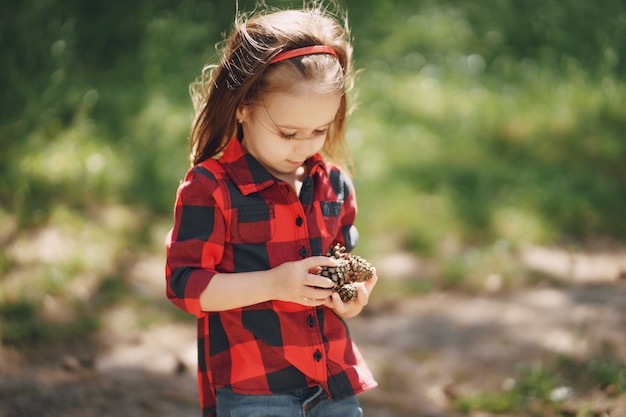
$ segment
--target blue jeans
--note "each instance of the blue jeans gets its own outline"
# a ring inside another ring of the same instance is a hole
[[[217,417],[362,417],[362,411],[355,395],[339,400],[332,400],[328,399],[321,386],[317,386],[287,394],[261,395],[250,395],[235,393],[227,389],[216,389],[217,403]]]

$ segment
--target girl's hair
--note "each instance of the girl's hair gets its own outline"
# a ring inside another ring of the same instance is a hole
[[[222,45],[222,58],[220,64],[205,67],[202,76],[192,84],[190,89],[195,109],[195,115],[190,134],[191,157],[193,165],[219,154],[234,135],[242,135],[237,125],[236,112],[238,106],[262,101],[262,95],[272,92],[296,93],[305,86],[314,88],[318,92],[338,91],[341,95],[341,103],[322,150],[326,156],[341,164],[348,163],[348,154],[344,136],[346,118],[350,111],[346,96],[353,86],[352,61],[352,51],[346,17],[340,18],[316,4],[299,10],[286,10],[257,13],[250,17],[237,16],[233,33]],[[269,64],[273,57],[284,51],[315,45],[323,45],[331,47],[335,50],[337,57],[327,54],[307,55]]]

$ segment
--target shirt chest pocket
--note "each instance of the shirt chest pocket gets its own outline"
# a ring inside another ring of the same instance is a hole
[[[328,233],[332,236],[336,236],[339,231],[340,226],[340,219],[342,208],[343,203],[339,201],[327,201],[329,202],[321,201],[320,204],[321,211],[323,216],[326,229]]]
[[[233,226],[231,230],[233,243],[260,243],[268,241],[273,237],[275,229],[275,216],[273,204],[255,204],[242,206],[235,209]]]

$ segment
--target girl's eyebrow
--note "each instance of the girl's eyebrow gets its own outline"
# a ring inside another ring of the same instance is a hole
[[[299,130],[302,128],[293,126],[286,125],[282,125],[275,123],[274,123],[278,128],[288,130]],[[326,127],[333,123],[335,119],[334,119],[329,122],[325,124],[323,124],[319,127]]]

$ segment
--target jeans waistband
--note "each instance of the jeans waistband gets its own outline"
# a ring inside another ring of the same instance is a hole
[[[322,386],[316,386],[318,387],[313,387],[309,389],[309,395],[302,404],[302,410],[308,410],[313,408],[322,400],[324,391]]]

